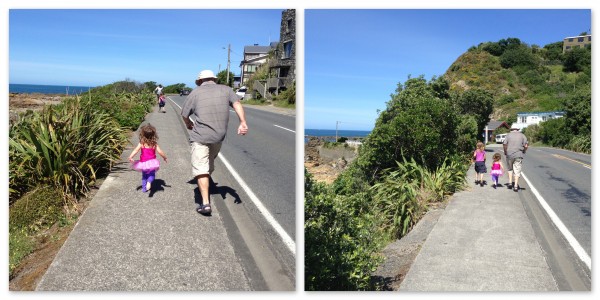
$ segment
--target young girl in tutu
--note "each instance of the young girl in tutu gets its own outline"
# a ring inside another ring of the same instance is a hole
[[[129,157],[132,169],[142,172],[142,191],[146,192],[150,190],[152,181],[154,181],[156,172],[159,168],[159,162],[155,155],[157,151],[166,163],[167,159],[166,154],[161,149],[157,143],[158,138],[155,127],[149,124],[146,124],[140,128],[139,137],[139,142],[137,146],[133,151]],[[141,149],[140,160],[133,160],[133,158]]]
[[[493,183],[493,188],[499,187],[498,180],[499,177],[503,175],[504,168],[502,163],[501,162],[501,157],[500,153],[495,153],[493,156],[493,162],[491,170],[491,174]]]

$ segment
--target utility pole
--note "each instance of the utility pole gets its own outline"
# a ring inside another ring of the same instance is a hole
[[[228,46],[228,51],[227,68],[227,74],[226,85],[229,86],[229,81],[230,65],[230,52],[231,52],[230,48],[231,48],[229,43]]]
[[[342,122],[339,121],[336,121],[336,137],[334,142],[336,142],[337,144],[338,138],[338,124]]]

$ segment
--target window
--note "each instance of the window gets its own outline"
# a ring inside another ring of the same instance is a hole
[[[566,49],[571,49],[571,46],[566,46]]]
[[[283,58],[290,58],[292,54],[292,50],[293,42],[291,41],[284,43],[284,54]]]
[[[569,38],[568,40],[569,42],[573,42],[573,38]]]
[[[547,120],[547,116],[542,116],[542,121],[546,121]]]
[[[591,41],[591,36],[588,36],[588,41]]]
[[[579,37],[578,40],[578,42],[584,42],[584,37]]]
[[[288,32],[289,34],[290,30],[290,29],[292,25],[292,20],[290,19],[291,20],[287,20],[286,32]]]
[[[244,71],[250,73],[252,73],[256,71],[257,67],[257,65],[245,65],[244,67]]]

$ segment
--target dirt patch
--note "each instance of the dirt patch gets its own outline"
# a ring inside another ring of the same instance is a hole
[[[305,156],[304,165],[308,172],[312,175],[314,180],[331,184],[347,166],[348,163],[343,156],[331,159],[324,159],[319,153],[319,147],[323,146],[323,141],[315,137],[310,137],[305,147]]]

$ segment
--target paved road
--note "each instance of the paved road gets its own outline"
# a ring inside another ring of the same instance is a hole
[[[246,183],[250,189],[265,206],[269,212],[282,227],[292,240],[295,240],[295,121],[295,117],[273,113],[245,107],[246,118],[249,128],[249,134],[242,138],[236,137],[239,123],[237,116],[232,109],[227,137],[223,144],[220,156],[222,160],[224,157]],[[172,96],[168,97],[181,107],[187,97]]]
[[[591,205],[591,156],[558,149],[539,147],[532,147],[527,153],[524,161],[523,170],[524,174],[545,200],[590,257],[592,252],[591,229],[592,214]]]
[[[523,165],[523,176],[520,181],[521,189],[520,197],[530,219],[542,247],[546,253],[547,260],[561,290],[589,290],[591,286],[591,202],[591,156],[564,150],[544,147],[530,147],[526,155]],[[492,145],[487,148],[502,153],[502,145]]]

